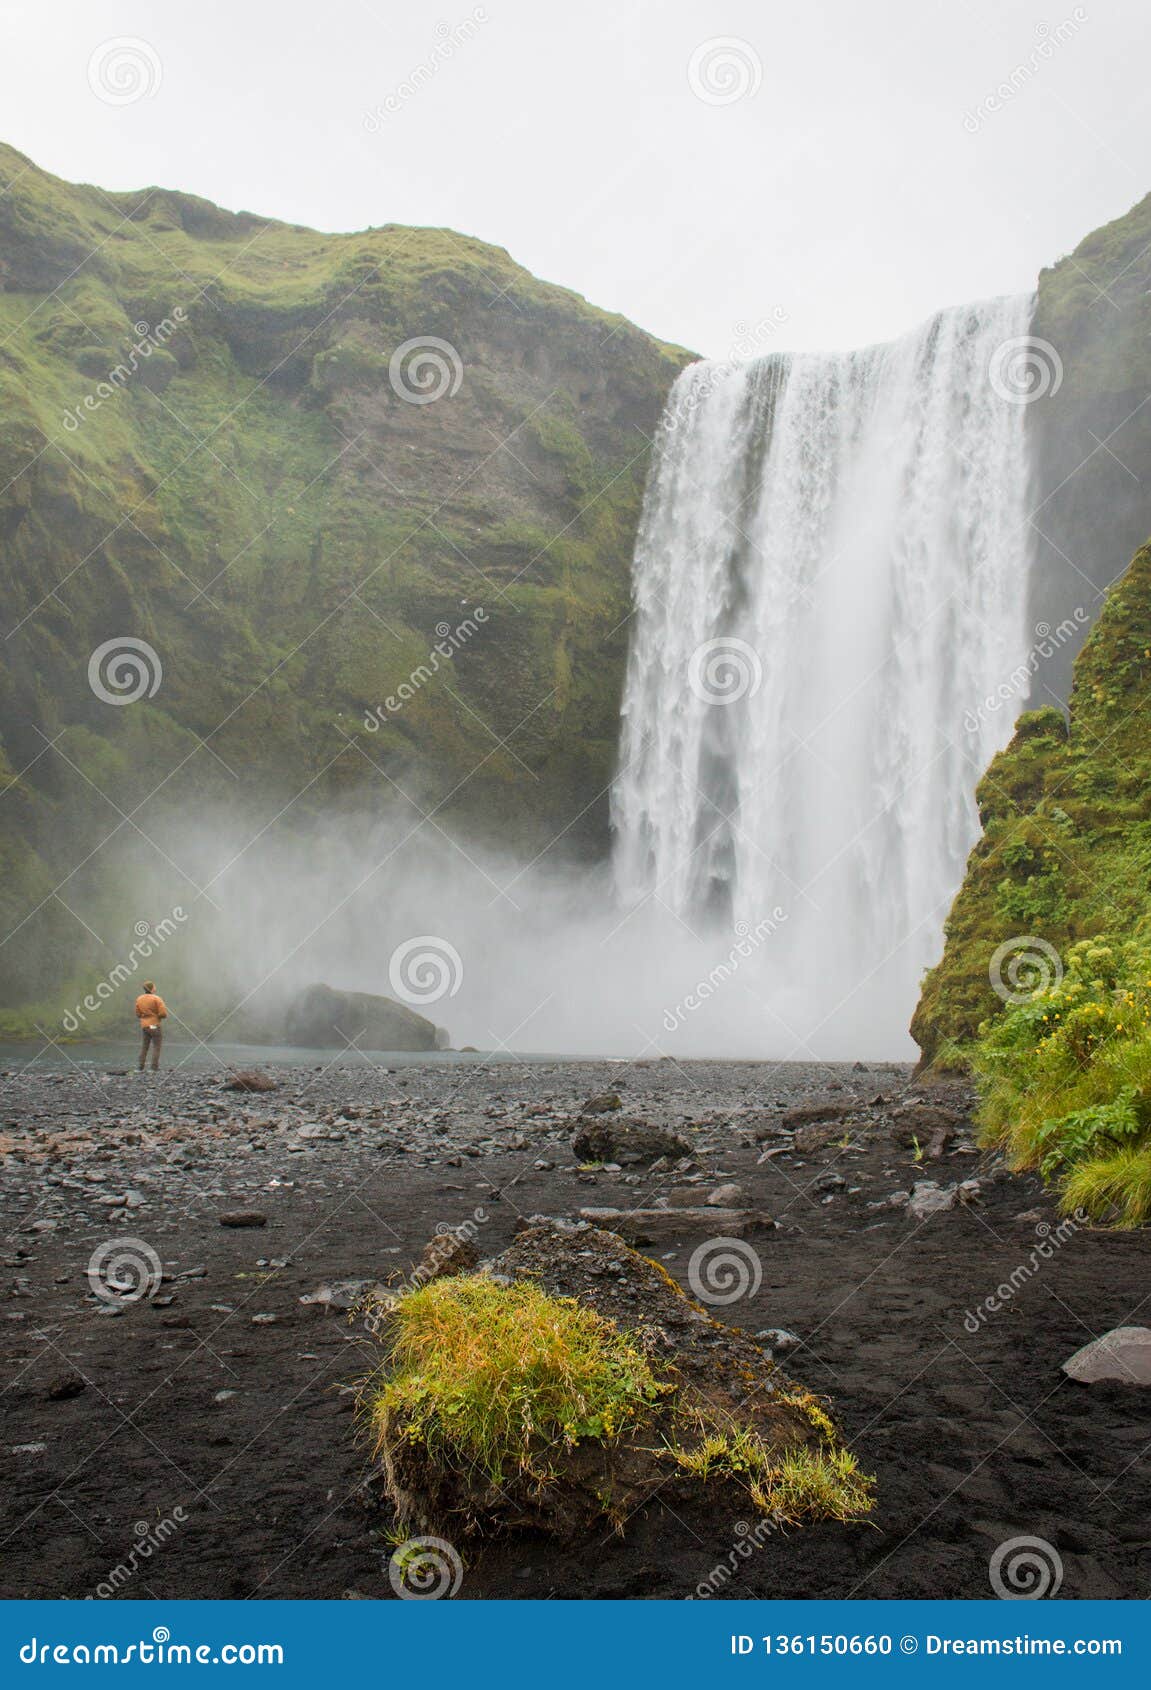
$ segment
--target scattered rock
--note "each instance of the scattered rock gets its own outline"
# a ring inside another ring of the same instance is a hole
[[[708,1206],[729,1209],[735,1209],[741,1207],[745,1200],[745,1194],[743,1188],[737,1183],[729,1183],[718,1186],[707,1195],[705,1201]]]
[[[824,1123],[805,1126],[797,1129],[794,1136],[794,1149],[801,1154],[808,1154],[820,1150],[833,1141],[843,1136],[843,1127],[835,1123]]]
[[[767,1328],[754,1333],[755,1340],[775,1354],[785,1353],[799,1346],[803,1341],[795,1334],[783,1328]]]
[[[783,1114],[780,1124],[784,1130],[792,1131],[809,1125],[834,1123],[843,1120],[851,1111],[849,1105],[833,1100],[824,1100],[812,1098],[800,1105],[788,1110]]]
[[[262,1228],[268,1223],[266,1214],[256,1211],[231,1211],[223,1213],[219,1216],[219,1224],[226,1228]]]
[[[613,1232],[629,1243],[652,1245],[672,1240],[684,1231],[696,1228],[727,1237],[742,1238],[750,1231],[775,1229],[779,1224],[770,1217],[750,1211],[701,1206],[693,1208],[656,1208],[625,1210],[614,1208],[580,1208],[578,1217],[593,1226]]]
[[[651,1163],[662,1157],[684,1158],[694,1149],[691,1142],[681,1135],[638,1119],[620,1117],[581,1120],[571,1141],[573,1153],[583,1161],[604,1163],[613,1161],[623,1165]]]
[[[242,1070],[235,1073],[224,1083],[222,1089],[226,1091],[253,1093],[264,1093],[278,1090],[278,1083],[269,1076],[257,1070]]]
[[[1075,1352],[1062,1366],[1063,1372],[1076,1381],[1089,1384],[1108,1381],[1144,1386],[1151,1385],[1151,1327],[1124,1326],[1113,1329]]]
[[[603,1093],[590,1098],[582,1105],[581,1114],[586,1115],[595,1115],[621,1111],[622,1103],[620,1096],[615,1093]]]
[[[61,1401],[68,1400],[82,1394],[87,1387],[87,1380],[76,1371],[60,1375],[50,1382],[45,1391],[45,1398],[50,1401]]]
[[[920,1181],[913,1186],[906,1206],[908,1216],[915,1221],[924,1221],[933,1215],[951,1210],[955,1205],[957,1198],[957,1186],[941,1187],[936,1181]]]

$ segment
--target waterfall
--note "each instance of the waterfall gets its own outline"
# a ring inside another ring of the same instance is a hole
[[[1025,404],[995,376],[1007,348],[1027,335],[1034,301],[1026,295],[946,310],[898,342],[840,355],[774,355],[743,365],[696,363],[677,379],[660,426],[634,561],[635,616],[622,711],[620,765],[612,796],[615,882],[625,909],[655,903],[700,937],[753,929],[775,908],[784,916],[760,960],[771,1010],[799,1042],[827,1053],[862,1020],[888,1054],[902,1052],[922,970],[940,953],[943,921],[978,831],[974,785],[1025,705],[1027,572],[1030,548]]]

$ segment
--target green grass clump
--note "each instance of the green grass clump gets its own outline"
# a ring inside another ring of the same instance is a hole
[[[445,1460],[474,1463],[496,1484],[512,1472],[537,1470],[549,1445],[572,1447],[583,1438],[610,1440],[643,1423],[669,1387],[661,1383],[634,1342],[610,1322],[572,1299],[551,1296],[530,1281],[504,1286],[480,1275],[441,1278],[401,1300],[396,1309],[387,1376],[372,1386],[370,1418],[380,1446],[399,1438],[423,1444]]]
[[[1063,1194],[1064,1206],[1069,1210],[1081,1210],[1095,1220],[1107,1219],[1117,1228],[1130,1229],[1146,1224],[1151,1218],[1151,1143],[1144,1143],[1083,1161],[1073,1168],[1067,1179]]]
[[[1069,947],[1062,979],[983,1023],[971,1060],[981,1086],[981,1121],[987,1141],[1005,1148],[1014,1167],[1035,1168],[1059,1189],[1063,1212],[1083,1211],[1090,1218],[1129,1227],[1151,1220],[1151,933],[1123,941],[1100,935]]]
[[[846,1523],[862,1520],[873,1508],[874,1479],[859,1472],[857,1457],[842,1447],[800,1448],[772,1452],[750,1429],[734,1425],[727,1429],[710,1431],[693,1448],[672,1448],[669,1452],[680,1468],[701,1480],[726,1476],[745,1482],[755,1508],[788,1524],[798,1524],[801,1520],[834,1519]]]

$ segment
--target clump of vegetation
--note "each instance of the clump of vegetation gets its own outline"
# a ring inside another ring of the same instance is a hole
[[[746,1484],[751,1502],[762,1513],[775,1516],[781,1523],[796,1524],[803,1520],[831,1519],[855,1524],[869,1513],[873,1505],[874,1479],[859,1472],[857,1457],[843,1447],[799,1448],[773,1451],[749,1428],[733,1424],[723,1429],[706,1430],[702,1440],[691,1447],[671,1446],[667,1452],[681,1469],[705,1481],[715,1477],[734,1478]]]
[[[633,1334],[577,1299],[549,1294],[533,1278],[506,1282],[480,1274],[439,1279],[399,1299],[392,1311],[386,1362],[365,1386],[364,1401],[390,1488],[406,1519],[498,1518],[547,1525],[607,1517],[619,1527],[636,1506],[662,1488],[669,1466],[700,1482],[737,1483],[753,1507],[785,1524],[814,1519],[859,1520],[871,1509],[873,1481],[860,1472],[820,1399],[799,1388],[769,1384],[765,1395],[727,1398],[710,1378],[692,1381],[686,1360],[657,1373],[644,1342],[645,1327]]]
[[[1102,936],[1069,947],[1062,978],[982,1024],[971,1062],[982,1087],[981,1119],[988,1141],[1005,1146],[1014,1166],[1036,1168],[1059,1188],[1064,1212],[1081,1210],[1093,1219],[1131,1228],[1151,1220],[1151,934],[1144,932],[1125,942]]]
[[[572,1299],[551,1296],[529,1281],[504,1286],[482,1276],[456,1276],[434,1282],[402,1299],[396,1307],[388,1375],[373,1388],[370,1414],[379,1445],[398,1438],[424,1445],[441,1459],[474,1463],[497,1485],[512,1472],[544,1471],[548,1449],[558,1443],[570,1448],[586,1438],[610,1440],[644,1423],[669,1386],[660,1382],[635,1342],[603,1317]]]

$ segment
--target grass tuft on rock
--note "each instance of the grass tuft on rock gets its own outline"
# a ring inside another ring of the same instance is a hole
[[[539,1470],[551,1445],[571,1447],[584,1439],[610,1440],[642,1424],[669,1387],[659,1382],[638,1346],[609,1321],[572,1299],[551,1296],[529,1281],[506,1286],[479,1275],[438,1280],[402,1299],[396,1307],[387,1378],[378,1378],[369,1391],[371,1420],[379,1448],[397,1439],[424,1445],[441,1459],[477,1465],[497,1485],[510,1473]]]
[[[786,1524],[826,1519],[856,1524],[871,1511],[874,1501],[874,1479],[860,1472],[857,1458],[844,1447],[809,1448],[799,1447],[780,1452],[770,1450],[754,1432],[734,1424],[728,1429],[710,1431],[692,1448],[672,1448],[669,1453],[681,1469],[702,1480],[731,1477],[745,1484],[754,1507]]]

